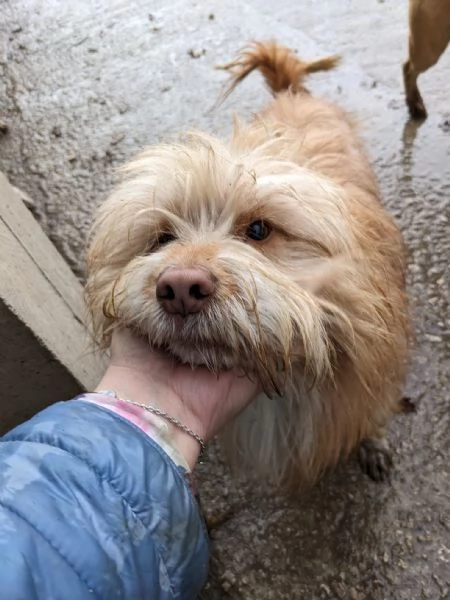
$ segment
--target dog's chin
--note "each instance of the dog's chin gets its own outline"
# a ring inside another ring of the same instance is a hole
[[[206,366],[212,370],[217,371],[221,371],[240,367],[235,362],[228,348],[211,343],[199,343],[195,345],[187,343],[173,342],[165,346],[167,351],[174,355],[177,359],[184,363],[194,366]]]
[[[219,371],[242,367],[237,361],[229,344],[226,340],[219,339],[219,336],[213,334],[213,326],[201,326],[195,317],[189,317],[185,319],[176,316],[168,315],[166,319],[160,320],[157,331],[148,330],[148,338],[151,344],[175,357],[181,362],[193,366],[206,366],[214,371]]]

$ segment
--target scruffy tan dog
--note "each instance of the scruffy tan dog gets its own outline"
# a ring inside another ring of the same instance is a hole
[[[409,57],[403,67],[406,98],[407,105],[412,118],[423,119],[427,117],[427,112],[417,85],[417,79],[419,75],[435,65],[445,50],[450,40],[450,0],[409,0]]]
[[[316,479],[322,472],[359,447],[362,466],[375,480],[384,478],[391,463],[383,432],[390,416],[399,409],[407,350],[408,324],[402,240],[399,231],[380,204],[378,186],[360,142],[346,114],[332,103],[312,97],[302,85],[307,74],[335,66],[337,58],[302,63],[290,50],[271,42],[254,44],[235,61],[225,66],[232,75],[231,89],[254,69],[260,69],[276,99],[247,126],[237,122],[229,142],[193,132],[182,143],[153,146],[124,167],[122,182],[100,209],[94,224],[88,256],[87,299],[97,337],[107,346],[113,327],[126,324],[183,361],[221,369],[237,366],[260,376],[265,390],[233,423],[224,437],[233,463],[247,468],[249,472],[295,489]]]

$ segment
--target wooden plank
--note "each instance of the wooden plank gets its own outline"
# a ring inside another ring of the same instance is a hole
[[[61,394],[72,395],[84,389],[91,389],[97,384],[105,365],[105,360],[94,354],[82,320],[83,316],[82,286],[4,177],[0,175],[0,326],[2,333],[0,341],[0,429],[4,430],[44,406],[57,400],[66,399]]]
[[[0,219],[11,232],[13,236],[17,238],[24,249],[35,263],[38,269],[42,272],[54,289],[63,299],[82,323],[84,319],[84,305],[80,285],[70,268],[44,233],[38,222],[34,219],[25,205],[20,199],[18,191],[11,186],[5,176],[0,171]]]

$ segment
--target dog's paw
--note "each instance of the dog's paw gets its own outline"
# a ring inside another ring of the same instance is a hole
[[[373,480],[377,482],[381,482],[387,480],[393,463],[391,451],[387,442],[384,438],[367,438],[361,442],[359,449],[359,461],[362,471],[366,474]]]
[[[427,111],[423,102],[422,98],[408,104],[409,111],[410,115],[413,120],[425,120],[427,117]]]

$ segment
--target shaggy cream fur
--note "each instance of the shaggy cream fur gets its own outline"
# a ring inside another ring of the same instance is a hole
[[[253,45],[225,67],[232,74],[231,88],[255,68],[263,73],[276,98],[246,126],[236,121],[232,138],[227,143],[201,133],[188,134],[180,143],[150,147],[122,169],[123,181],[98,211],[89,245],[86,295],[97,339],[107,347],[113,327],[124,324],[147,336],[150,342],[193,364],[205,364],[215,370],[237,366],[259,375],[265,390],[235,421],[224,436],[232,463],[247,468],[249,472],[295,489],[315,480],[320,474],[361,444],[364,469],[375,479],[383,478],[389,467],[389,454],[383,436],[389,417],[399,409],[408,345],[408,316],[404,277],[404,251],[399,231],[380,203],[378,186],[353,125],[343,111],[330,102],[313,97],[302,85],[306,74],[335,66],[336,57],[305,64],[286,48],[272,42]],[[170,268],[206,270],[215,283],[214,293],[201,311],[176,317],[165,310],[155,291],[160,275]]]

